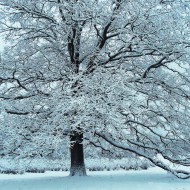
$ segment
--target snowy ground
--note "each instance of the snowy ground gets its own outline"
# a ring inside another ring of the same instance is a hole
[[[34,174],[28,173],[21,175],[16,175],[0,174],[0,190],[190,190],[190,179],[186,180],[180,180],[173,176],[158,168],[150,168],[152,169],[137,171],[118,171],[88,172],[88,177],[68,177],[68,172],[48,172],[40,174]]]

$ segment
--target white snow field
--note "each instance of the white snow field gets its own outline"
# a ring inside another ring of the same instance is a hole
[[[88,176],[84,177],[69,177],[67,172],[48,172],[39,174],[33,173],[28,173],[20,175],[16,175],[0,174],[0,190],[190,190],[190,179],[184,180],[179,179],[158,168],[150,168],[152,169],[137,171],[114,171],[88,172]]]

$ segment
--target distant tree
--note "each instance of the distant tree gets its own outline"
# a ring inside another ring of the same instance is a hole
[[[151,0],[63,0],[0,0],[1,10],[1,30],[6,36],[9,46],[5,49],[0,66],[0,81],[1,117],[2,133],[11,139],[2,150],[2,155],[13,154],[23,155],[28,154],[47,154],[55,149],[56,145],[64,140],[70,143],[71,163],[70,175],[86,175],[83,152],[83,145],[84,139],[92,144],[105,150],[124,150],[146,158],[156,165],[168,171],[181,178],[189,178],[190,174],[185,171],[173,169],[170,164],[177,164],[185,166],[190,166],[190,108],[189,45],[189,13],[190,9],[189,4],[178,0],[169,1]],[[39,153],[39,147],[43,147],[43,151]],[[44,149],[47,143],[50,147]]]

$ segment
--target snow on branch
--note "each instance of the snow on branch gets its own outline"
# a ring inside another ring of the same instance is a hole
[[[135,148],[117,143],[116,140],[115,140],[109,136],[99,132],[96,132],[95,134],[100,137],[102,138],[109,143],[115,147],[119,148],[120,149],[126,150],[133,153],[138,154],[136,155],[141,156],[149,160],[155,165],[167,171],[168,171],[173,174],[179,178],[183,179],[187,179],[190,178],[190,172],[189,172],[182,170],[177,170],[173,169],[164,163],[160,160],[155,157],[150,156],[142,151],[139,150]]]

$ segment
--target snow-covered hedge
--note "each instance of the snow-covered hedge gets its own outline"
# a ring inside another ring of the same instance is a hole
[[[44,159],[35,159],[31,160],[27,159],[18,160],[8,159],[1,159],[0,162],[0,173],[8,173],[15,174],[19,173],[21,174],[27,172],[38,173],[42,173],[46,171],[68,171],[70,167],[70,165],[69,160],[64,160],[58,159],[54,160]],[[106,171],[114,170],[118,170],[122,169],[127,170],[134,169],[132,170],[146,169],[152,165],[145,159],[128,158],[118,159],[113,159],[103,158],[101,159],[87,159],[86,162],[86,166],[87,170],[92,171],[99,171],[108,170]]]

